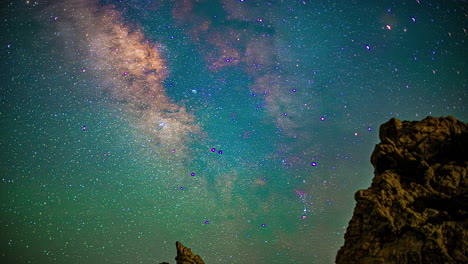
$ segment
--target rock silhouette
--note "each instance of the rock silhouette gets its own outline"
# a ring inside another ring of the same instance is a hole
[[[183,246],[181,242],[177,241],[176,244],[177,251],[177,255],[175,259],[177,264],[205,264],[205,263],[199,255],[195,255],[191,250],[190,248]]]
[[[428,117],[418,122],[401,121],[394,118],[381,126],[379,135],[381,142],[375,148],[371,157],[375,175],[369,189],[360,190],[355,194],[356,206],[345,236],[344,246],[337,252],[336,263],[400,263],[468,263],[468,211],[468,125],[451,117]]]

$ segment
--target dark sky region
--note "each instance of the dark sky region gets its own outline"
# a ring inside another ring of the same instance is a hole
[[[354,206],[354,192],[369,185],[374,174],[369,158],[378,139],[379,125],[393,117],[405,120],[420,120],[427,116],[452,116],[468,122],[467,1],[293,1],[242,0],[120,1],[22,1],[1,2],[0,80],[0,263],[146,263],[173,262],[176,240],[190,247],[208,263],[333,263]]]

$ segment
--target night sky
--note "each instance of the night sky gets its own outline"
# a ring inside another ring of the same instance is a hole
[[[369,159],[378,138],[379,125],[394,117],[404,120],[420,120],[427,116],[452,116],[468,122],[468,13],[466,1],[411,0],[407,1],[184,0],[78,1],[17,1],[1,2],[0,76],[0,263],[145,263],[174,262],[176,241],[180,241],[209,263],[333,263],[354,208],[354,192],[369,185],[374,174]]]

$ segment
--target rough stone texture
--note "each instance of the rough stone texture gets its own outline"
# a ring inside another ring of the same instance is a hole
[[[370,160],[375,169],[373,181],[370,188],[358,191],[355,195],[357,203],[346,233],[344,246],[338,251],[336,263],[456,263],[468,263],[468,180],[467,176],[468,166],[468,124],[458,121],[453,117],[439,118],[429,117],[419,122],[400,121],[394,118],[380,127],[380,143],[376,146]]]
[[[177,264],[205,264],[205,263],[199,255],[194,255],[194,254],[191,250],[191,249],[184,246],[178,241],[176,242],[177,254],[177,255],[175,259]]]

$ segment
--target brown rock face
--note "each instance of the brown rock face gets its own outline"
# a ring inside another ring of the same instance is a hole
[[[346,233],[344,246],[338,251],[336,263],[400,263],[468,263],[468,124],[458,121],[454,117],[440,118],[429,117],[419,122],[400,121],[394,118],[380,127],[380,143],[376,146],[370,160],[375,169],[375,175],[370,188],[358,191],[355,195],[357,203]]]
[[[194,254],[191,250],[191,249],[184,246],[178,241],[176,242],[177,254],[177,255],[175,259],[177,264],[205,264],[205,263],[199,255],[194,255]]]

